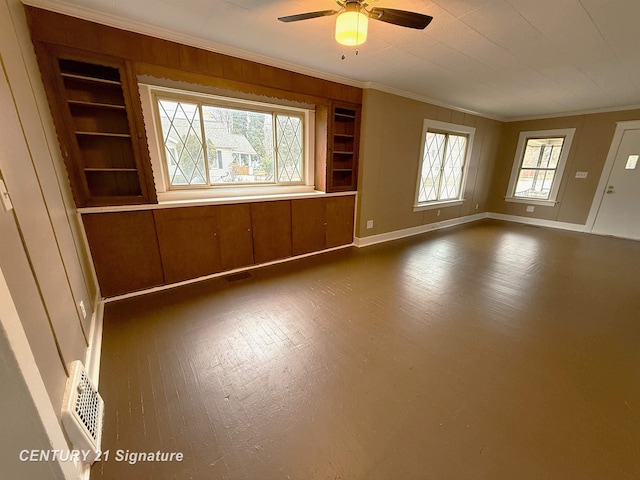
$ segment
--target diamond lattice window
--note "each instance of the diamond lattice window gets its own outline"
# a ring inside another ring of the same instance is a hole
[[[283,115],[278,115],[276,118],[277,131],[276,144],[276,150],[278,161],[278,180],[281,182],[300,182],[302,179],[302,155],[303,149],[302,122],[299,117],[295,117]]]
[[[172,185],[205,185],[207,180],[203,147],[200,114],[198,105],[185,102],[180,102],[165,100],[160,100],[158,103],[163,134],[163,140],[167,162],[167,172]]]
[[[224,98],[224,105],[209,104],[205,98],[193,97],[193,101],[173,98],[163,98],[157,94],[158,115],[164,149],[166,176],[169,186],[173,188],[230,186],[235,185],[292,185],[305,184],[305,148],[304,123],[305,115],[301,112],[271,110],[266,106],[253,110],[243,108],[241,101],[236,108],[233,101]]]
[[[461,187],[465,169],[468,138],[467,136],[451,133],[427,131],[425,136],[423,154],[418,189],[418,204],[459,199],[461,194]]]

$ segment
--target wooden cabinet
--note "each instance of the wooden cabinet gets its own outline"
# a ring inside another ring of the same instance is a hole
[[[326,213],[326,202],[324,198],[314,198],[310,199],[291,200],[292,225],[292,249],[293,255],[298,255],[320,250],[325,249]]]
[[[332,103],[329,121],[327,171],[327,192],[352,191],[357,190],[357,181],[359,146],[360,118],[360,106],[356,105],[340,103]]]
[[[82,217],[101,292],[105,298],[161,285],[174,283],[253,265],[352,243],[355,195],[342,196],[208,206],[161,208],[150,210],[103,213],[84,213]]]
[[[203,207],[159,209],[153,212],[166,283],[172,283],[207,275],[222,271],[222,265],[220,253],[220,243],[216,227],[216,207]]]
[[[152,211],[85,214],[82,218],[102,296],[109,297],[165,284],[154,219]]]
[[[255,262],[258,264],[285,258],[290,257],[292,253],[291,224],[291,201],[273,201],[273,202],[251,203],[251,214],[253,230],[253,245]]]
[[[353,242],[354,222],[355,196],[349,195],[350,196],[331,197],[326,199],[326,219],[325,248],[331,248],[352,243]]]
[[[353,218],[355,202],[355,196],[350,196],[295,200],[291,201],[292,223],[292,248],[294,256],[302,254],[353,243]]]
[[[77,207],[130,204],[156,202],[156,196],[151,172],[139,98],[134,77],[124,60],[101,56],[91,56],[69,49],[38,44],[36,49],[44,82]]]
[[[254,264],[251,218],[251,209],[250,204],[230,204],[215,207],[217,228],[220,239],[220,247],[222,267],[223,270],[229,270]]]
[[[171,283],[204,276],[253,264],[253,253],[250,206],[246,204],[230,205],[158,209],[153,212],[166,283]]]

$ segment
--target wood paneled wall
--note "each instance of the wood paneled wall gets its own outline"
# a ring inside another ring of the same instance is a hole
[[[250,86],[251,93],[256,93],[256,87],[272,90],[275,89],[290,93],[316,97],[320,99],[343,101],[358,104],[362,104],[362,89],[305,75],[274,67],[174,42],[112,27],[29,6],[25,6],[27,16],[33,40],[47,43],[72,47],[95,53],[111,55],[132,61],[142,70],[149,74],[149,66],[178,70],[186,74],[202,74],[225,82],[219,85],[238,90],[245,90],[244,86]]]

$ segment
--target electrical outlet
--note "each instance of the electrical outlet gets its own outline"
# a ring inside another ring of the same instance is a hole
[[[368,220],[366,224],[366,228],[368,229],[372,229],[374,224],[374,221],[372,220]]]
[[[475,206],[475,210],[478,210],[479,208],[479,204],[476,204]]]
[[[581,171],[577,171],[575,175],[575,178],[584,179],[586,179],[588,175],[588,172]]]
[[[439,210],[437,210],[437,216],[439,217],[441,213],[441,211]]]
[[[528,205],[526,208],[526,211],[532,213],[530,212],[534,212],[535,208],[535,206]]]
[[[86,309],[84,304],[83,301],[80,301],[79,306],[81,312],[84,320],[85,318],[86,320],[87,312],[86,314]]]

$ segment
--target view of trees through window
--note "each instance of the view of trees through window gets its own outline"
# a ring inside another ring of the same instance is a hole
[[[295,113],[253,111],[171,99],[157,99],[168,175],[171,186],[195,186],[241,184],[287,184],[303,182],[304,162],[303,115]]]

